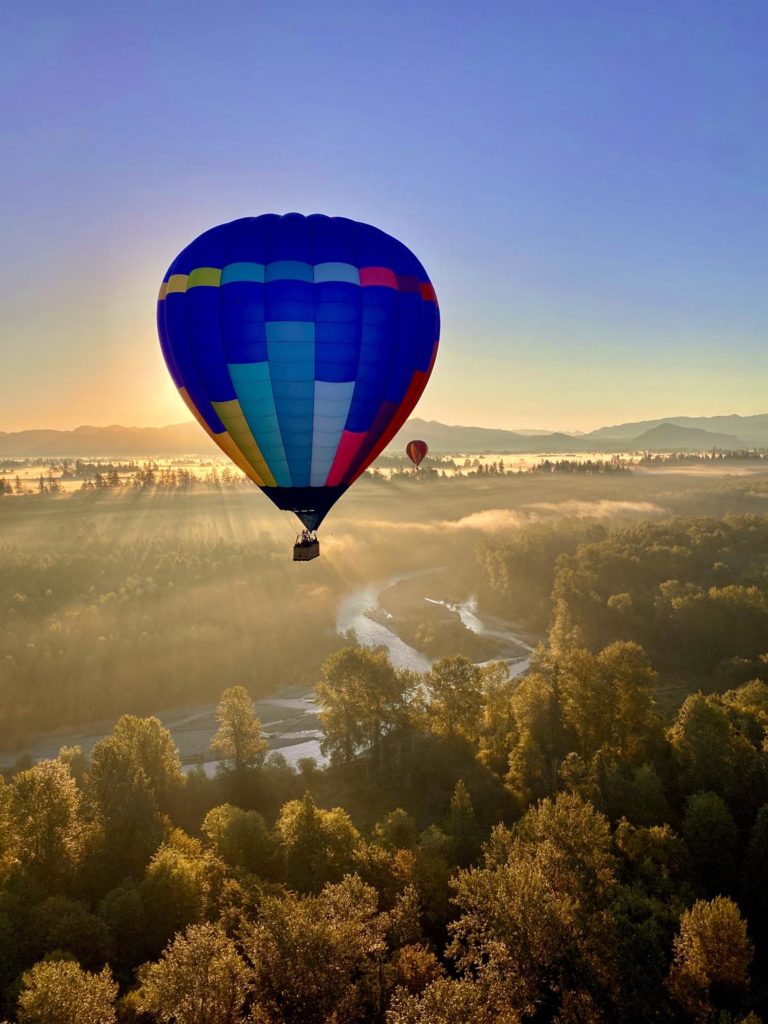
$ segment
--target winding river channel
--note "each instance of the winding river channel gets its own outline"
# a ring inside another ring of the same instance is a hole
[[[337,608],[336,629],[339,634],[352,636],[362,647],[386,647],[393,665],[422,673],[430,669],[431,661],[424,652],[406,643],[386,622],[392,618],[381,608],[380,599],[386,590],[403,581],[424,577],[424,601],[442,605],[455,614],[457,629],[467,629],[476,634],[494,640],[503,653],[496,660],[506,661],[511,678],[528,670],[532,648],[528,640],[499,619],[478,614],[476,598],[470,596],[458,604],[453,604],[428,596],[428,579],[432,571],[396,575],[351,591],[340,600]],[[295,765],[303,758],[312,758],[321,765],[326,761],[321,749],[322,732],[312,690],[303,694],[294,690],[289,694],[281,694],[255,702],[271,751],[281,754],[289,764]],[[215,705],[211,704],[162,713],[158,716],[170,731],[179,749],[185,772],[199,765],[209,776],[215,773],[218,762],[208,759],[210,742],[216,730]],[[39,738],[20,751],[0,756],[0,768],[7,767],[26,754],[34,761],[55,757],[60,747],[79,745],[87,756],[96,742],[111,730],[113,721],[92,724],[79,730],[58,731]]]

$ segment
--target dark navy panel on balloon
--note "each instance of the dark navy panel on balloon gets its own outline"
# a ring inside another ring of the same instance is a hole
[[[259,362],[267,359],[266,334],[264,319],[264,285],[256,282],[244,281],[222,285],[220,289],[220,312],[222,339],[227,363]]]
[[[186,293],[171,293],[163,301],[165,312],[165,328],[173,358],[179,377],[191,400],[208,427],[215,433],[221,433],[225,428],[211,406],[207,395],[204,382],[200,375],[195,361],[190,351],[186,326]]]
[[[395,332],[399,324],[399,293],[392,288],[375,286],[369,286],[361,289],[361,321],[363,325],[372,324],[384,325],[389,332]]]
[[[315,326],[315,380],[333,382],[354,381],[357,373],[360,349],[360,327],[358,323],[337,323],[317,322]]]
[[[197,286],[187,291],[185,309],[187,337],[191,356],[194,360],[209,401],[222,402],[234,399],[236,395],[229,373],[222,338],[220,310],[220,291],[218,287]]]
[[[355,433],[367,431],[371,426],[374,420],[383,396],[384,384],[381,380],[367,381],[357,380],[345,429]]]
[[[279,321],[310,321],[314,319],[313,285],[308,282],[293,280],[277,280],[265,284],[265,319]]]
[[[165,322],[166,318],[165,312],[166,308],[165,302],[159,302],[157,312],[157,325],[161,348],[168,369],[175,386],[178,388],[184,387],[184,382],[180,374],[169,340]]]
[[[293,260],[313,264],[314,260],[309,230],[308,219],[299,213],[289,213],[279,218],[279,223],[270,234],[268,248],[270,261]]]
[[[402,254],[391,238],[374,227],[371,231],[360,232],[356,240],[360,266],[368,266],[387,267],[398,273],[403,272],[404,266]]]
[[[358,232],[358,225],[343,218],[331,218],[321,215],[311,215],[308,219],[313,241],[314,263],[340,262],[360,266],[355,242]]]
[[[268,230],[280,221],[280,217],[276,215],[265,215],[255,218],[246,218],[232,222],[227,248],[227,263],[252,262],[263,264],[267,262],[266,242]]]
[[[314,284],[314,294],[315,310],[314,319],[318,322],[360,323],[361,299],[359,285],[346,282],[327,281]]]
[[[202,267],[222,267],[226,259],[226,251],[230,234],[229,225],[222,225],[206,232],[200,236],[185,249],[179,255],[171,268],[171,274],[189,274],[192,270]]]

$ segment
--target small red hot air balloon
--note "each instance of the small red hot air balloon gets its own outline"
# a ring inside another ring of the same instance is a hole
[[[422,440],[411,440],[406,446],[406,453],[409,458],[417,468],[428,453],[428,445]]]

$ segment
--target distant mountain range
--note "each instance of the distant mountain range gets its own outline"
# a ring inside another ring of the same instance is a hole
[[[452,426],[416,418],[409,420],[397,436],[391,447],[400,447],[408,439],[417,437],[425,441],[433,452],[459,452],[463,453],[496,452],[524,453],[537,451],[555,453],[598,451],[609,452],[631,450],[667,451],[678,450],[705,450],[716,448],[768,447],[768,414],[759,416],[743,417],[737,416],[702,418],[681,417],[633,423],[601,428],[586,434],[569,434],[558,432],[527,433],[475,427]]]
[[[768,446],[768,413],[749,416],[733,415],[702,417],[676,416],[661,419],[622,423],[618,425],[602,427],[585,436],[595,439],[623,441],[636,438],[648,430],[663,425],[670,425],[716,433],[720,433],[735,437],[744,445],[760,447]]]
[[[44,429],[28,430],[12,433],[0,432],[0,457],[43,457],[47,456],[70,457],[142,457],[154,455],[214,454],[220,451],[195,421],[190,422],[162,427],[135,428],[114,425],[105,427],[83,426],[67,431]]]
[[[390,450],[402,449],[408,440],[420,437],[437,453],[477,453],[486,452],[519,453],[543,452],[564,454],[569,452],[641,450],[662,451],[721,448],[768,447],[768,414],[751,416],[679,417],[620,424],[601,428],[586,434],[523,430],[517,431],[445,424],[416,418],[409,420],[390,445]],[[40,429],[0,434],[0,457],[130,457],[198,455],[210,456],[220,451],[194,421],[163,427],[82,426],[70,431]]]

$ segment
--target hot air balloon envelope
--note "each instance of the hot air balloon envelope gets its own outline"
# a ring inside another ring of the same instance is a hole
[[[409,459],[418,467],[428,452],[428,447],[425,441],[419,440],[411,440],[406,446],[406,453]]]
[[[219,446],[280,509],[294,511],[309,530],[316,530],[333,504],[393,438],[415,406],[429,378],[438,348],[439,316],[435,292],[422,265],[404,244],[374,227],[342,218],[292,213],[240,219],[208,230],[184,249],[172,263],[161,285],[158,306],[158,326],[163,353],[172,377],[190,411]]]

